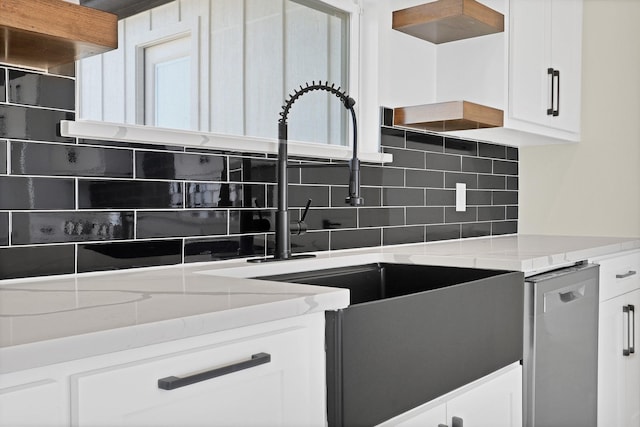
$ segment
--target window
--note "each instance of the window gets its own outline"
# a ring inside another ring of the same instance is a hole
[[[168,128],[188,129],[192,128],[190,110],[191,100],[190,79],[191,75],[190,70],[191,64],[190,37],[182,37],[177,39],[166,41],[149,46],[144,49],[144,79],[145,83],[144,98],[144,109],[145,117],[144,124],[149,125]]]
[[[306,82],[328,81],[348,91],[358,79],[351,72],[353,60],[350,56],[355,4],[350,0],[191,0],[173,2],[120,21],[120,49],[102,55],[99,61],[93,58],[80,61],[78,80],[81,119],[134,124],[144,124],[224,134],[276,139],[279,113],[287,96]],[[289,116],[289,140],[342,145],[348,145],[348,114],[335,96],[322,92],[313,92],[297,101]],[[100,85],[102,98],[95,95],[96,84]],[[357,98],[353,90],[349,94]]]

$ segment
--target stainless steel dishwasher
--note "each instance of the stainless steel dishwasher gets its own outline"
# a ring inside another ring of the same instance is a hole
[[[599,265],[582,264],[526,278],[525,289],[524,376],[524,427],[595,427],[597,423],[597,381],[598,283]]]

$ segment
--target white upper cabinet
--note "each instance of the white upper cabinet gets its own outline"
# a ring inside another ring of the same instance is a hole
[[[582,0],[511,0],[510,5],[508,108],[505,127],[549,137],[572,141],[580,140],[581,79]]]
[[[486,35],[432,46],[435,64],[435,88],[433,98],[425,97],[421,104],[464,100],[504,111],[504,125],[497,127],[444,131],[445,134],[515,146],[578,142],[580,137],[582,32],[583,0],[478,0],[482,4],[505,16],[505,32]],[[413,105],[408,101],[403,104],[385,105],[395,107]],[[423,122],[430,122],[426,116]],[[405,53],[410,48],[406,44]]]

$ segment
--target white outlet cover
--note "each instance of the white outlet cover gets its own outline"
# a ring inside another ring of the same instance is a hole
[[[456,183],[456,211],[461,212],[466,212],[466,184],[464,183]]]

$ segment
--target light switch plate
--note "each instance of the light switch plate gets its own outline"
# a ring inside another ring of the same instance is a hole
[[[464,183],[456,183],[456,211],[461,212],[465,212],[466,210],[466,184]]]

